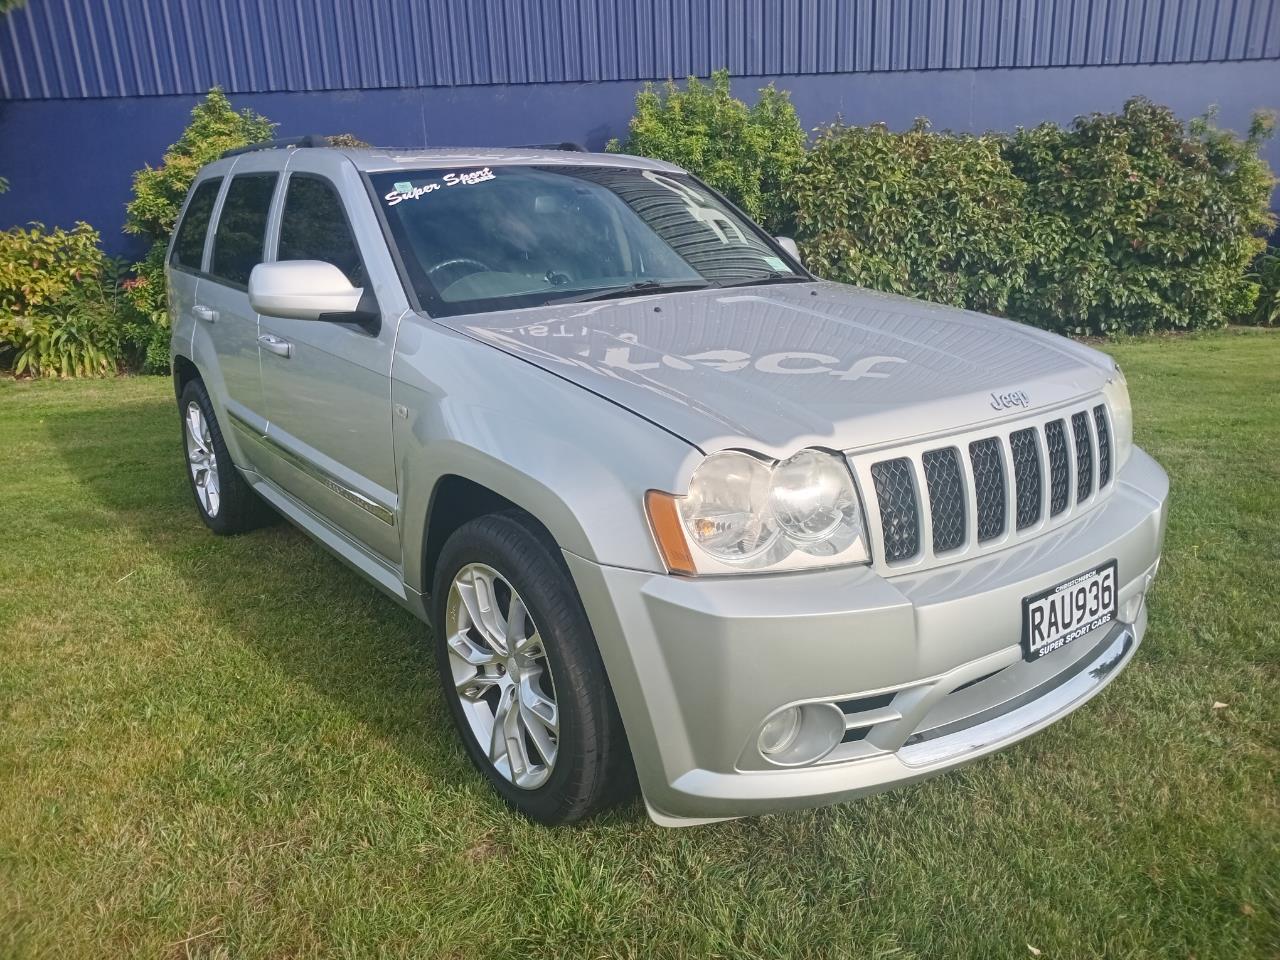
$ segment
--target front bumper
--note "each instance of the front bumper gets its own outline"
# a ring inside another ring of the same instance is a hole
[[[566,556],[596,634],[624,722],[645,800],[655,821],[673,825],[825,804],[866,795],[946,770],[1028,736],[1082,705],[1113,679],[1133,655],[1146,627],[1145,597],[1158,565],[1167,516],[1168,477],[1152,459],[1136,448],[1106,502],[1058,530],[995,554],[931,571],[885,579],[865,567],[786,575],[688,579],[598,565],[572,554]],[[1113,558],[1119,563],[1119,623],[1100,628],[1032,664],[1021,660],[1021,599]],[[851,729],[844,743],[814,764],[784,769],[763,762],[754,747],[762,720],[779,706],[810,702],[838,702]]]

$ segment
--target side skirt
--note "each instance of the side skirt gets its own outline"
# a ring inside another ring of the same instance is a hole
[[[371,554],[293,497],[259,474],[251,471],[241,471],[253,490],[284,517],[376,586],[383,592],[420,619],[426,619],[421,596],[405,587],[401,570],[388,564]]]

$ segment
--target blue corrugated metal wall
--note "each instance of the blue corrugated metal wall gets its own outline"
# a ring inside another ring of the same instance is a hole
[[[707,74],[723,65],[735,75],[735,93],[748,99],[767,81],[789,91],[806,128],[842,117],[853,123],[885,121],[897,129],[925,114],[940,128],[975,131],[1068,120],[1089,110],[1116,110],[1129,95],[1145,94],[1190,117],[1217,104],[1223,124],[1242,131],[1256,108],[1280,109],[1280,0],[31,0],[0,19],[0,172],[11,184],[0,198],[0,228],[33,220],[67,227],[81,218],[100,228],[110,252],[136,254],[120,231],[133,170],[157,162],[185,125],[192,105],[215,83],[277,123],[280,136],[350,131],[373,143],[476,146],[573,140],[597,149],[626,130],[638,81]],[[1280,170],[1280,139],[1265,148],[1272,165]]]
[[[32,0],[0,22],[0,95],[13,100],[192,95],[220,83],[227,91],[247,93],[631,80],[704,75],[723,65],[737,76],[806,75],[928,70],[1182,63],[1280,58],[1280,0],[260,0]]]

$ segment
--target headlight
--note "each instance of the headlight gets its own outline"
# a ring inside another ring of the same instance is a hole
[[[669,569],[675,572],[713,574],[768,570],[787,570],[867,562],[869,558],[864,536],[860,501],[850,471],[841,457],[818,449],[805,449],[787,460],[775,463],[744,452],[728,451],[711,455],[696,469],[683,498],[652,490],[646,500],[651,526]]]
[[[743,453],[729,452],[709,458],[699,466],[691,481],[688,496],[683,498],[678,508],[685,528],[693,544],[709,555],[727,563],[749,562],[769,551],[778,539],[778,526],[769,509],[771,475],[769,467],[762,461]]]
[[[1110,411],[1114,431],[1113,446],[1115,453],[1115,467],[1117,471],[1123,466],[1131,454],[1133,446],[1133,413],[1126,380],[1120,368],[1116,366],[1113,376],[1102,389]]]

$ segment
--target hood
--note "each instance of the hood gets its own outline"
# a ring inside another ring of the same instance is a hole
[[[952,431],[1071,401],[1099,390],[1115,369],[1111,360],[1097,351],[1033,328],[962,310],[832,283],[813,282],[701,291],[443,318],[439,322],[568,379],[639,414],[706,451],[742,446],[780,459],[805,446],[855,450]]]

